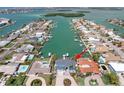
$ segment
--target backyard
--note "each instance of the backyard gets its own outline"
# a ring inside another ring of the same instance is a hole
[[[112,71],[112,73],[108,73],[103,75],[102,78],[103,82],[107,85],[119,85],[119,79],[117,75],[115,74],[117,73],[113,73]]]
[[[26,77],[25,75],[21,75],[21,74],[17,76],[12,76],[7,80],[6,85],[9,86],[22,86]]]

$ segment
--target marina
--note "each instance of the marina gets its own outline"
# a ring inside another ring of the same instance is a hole
[[[90,86],[103,85],[124,85],[122,80],[119,78],[123,79],[124,69],[123,70],[124,62],[124,38],[119,35],[124,28],[114,24],[111,24],[105,20],[111,17],[118,17],[112,14],[118,11],[116,10],[112,11],[108,10],[112,13],[107,16],[101,16],[102,11],[104,14],[106,10],[95,10],[89,9],[90,12],[86,13],[84,17],[74,17],[70,16],[68,17],[56,15],[54,16],[43,16],[49,12],[55,12],[56,10],[49,9],[42,11],[42,16],[40,10],[33,12],[33,11],[25,13],[21,13],[20,15],[16,14],[0,14],[5,16],[4,18],[12,19],[7,17],[8,15],[11,16],[16,23],[12,25],[8,26],[4,28],[0,31],[0,70],[1,76],[0,81],[0,85],[7,85],[5,86],[14,85],[25,85],[33,86],[35,84],[34,81],[40,82],[40,87],[43,80],[44,85],[51,86],[59,86],[57,85],[66,86],[71,86],[75,85],[76,86],[80,85],[82,86],[86,85]],[[6,21],[1,21],[1,27],[8,22]],[[108,84],[106,84],[107,77],[108,79],[109,77]],[[98,15],[91,16],[95,13]],[[115,23],[119,20],[114,20]],[[117,33],[116,28],[119,28]],[[25,19],[26,15],[28,19]],[[24,22],[22,19],[20,18],[24,18]],[[17,18],[16,20],[13,18]],[[33,13],[30,15],[28,14]],[[33,81],[33,85],[32,84]]]
[[[54,28],[52,30],[52,36],[50,35],[51,40],[47,42],[49,43],[46,43],[41,51],[43,54],[43,56],[48,56],[48,54],[49,52],[54,53],[58,55],[60,57],[64,54],[68,52],[71,55],[69,56],[74,56],[74,54],[84,49],[84,45],[82,45],[80,40],[77,40],[75,31],[72,31],[72,28],[70,22],[71,22],[71,18],[60,17],[58,16],[56,17],[50,17],[46,19],[53,19],[54,23],[55,21]],[[32,12],[31,17],[30,15],[29,17],[30,13],[20,14],[21,15],[15,14],[0,14],[0,17],[6,16],[4,17],[12,19],[16,21],[17,21],[17,23],[11,26],[5,28],[0,31],[0,34],[1,36],[7,34],[5,33],[10,33],[10,31],[18,29],[25,23],[25,24],[31,22],[31,21],[36,19],[40,17],[42,18],[43,17],[44,19],[44,16],[40,16],[39,10],[38,12]],[[99,15],[105,12],[103,11],[95,10],[93,11],[89,9],[89,11],[91,11],[92,12],[85,14],[87,15],[83,17],[93,20],[98,23],[103,24],[109,28],[113,28],[113,27],[118,29],[119,28],[118,34],[123,33],[123,28],[116,26],[112,26],[112,25],[106,22],[103,22],[105,21],[103,20],[108,18],[108,16],[103,16],[103,18],[100,18],[101,15]],[[111,15],[111,13],[109,12],[113,12],[111,11],[106,13],[110,14],[109,15],[109,19],[111,17],[119,17],[116,15]],[[114,12],[120,12],[120,17],[121,19],[123,15],[121,11],[113,11]],[[47,13],[48,11],[47,12],[43,11],[43,14]],[[17,19],[20,17],[21,17],[21,19]],[[67,36],[67,34],[69,35],[71,36]],[[99,14],[97,13],[100,12]],[[93,15],[95,16],[90,16]],[[61,48],[58,48],[59,47]]]

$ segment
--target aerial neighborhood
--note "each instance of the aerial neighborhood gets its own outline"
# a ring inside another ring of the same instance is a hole
[[[71,53],[65,51],[71,51],[71,47],[64,51],[63,55],[59,56],[57,54],[50,51],[47,53],[48,50],[46,49],[47,56],[45,56],[42,50],[49,42],[51,46],[53,45],[50,42],[54,39],[58,39],[52,33],[59,33],[52,30],[62,25],[56,25],[55,20],[51,18],[46,19],[44,18],[40,18],[29,23],[7,35],[0,37],[0,86],[120,86],[124,85],[124,40],[122,37],[115,33],[113,29],[106,28],[106,26],[94,22],[94,21],[82,17],[80,18],[71,18],[70,22],[72,29],[73,27],[72,33],[75,33],[74,39],[72,41],[75,43],[80,42],[77,46],[81,47],[81,51],[75,52],[71,56]],[[6,19],[4,18],[0,18],[0,29],[6,28],[5,26],[9,27],[12,23],[14,25],[12,20]],[[124,23],[123,20],[114,18],[116,19],[107,19],[106,22],[118,26],[123,26]],[[59,42],[56,46],[55,50],[59,48],[62,49],[60,43],[64,44],[63,42]],[[62,21],[66,19],[61,20],[57,19],[62,24],[68,20]],[[66,35],[61,38],[61,34],[58,38],[65,39]],[[54,50],[52,46],[50,50]],[[61,30],[58,32],[62,34]],[[65,41],[64,42],[68,42],[68,39]],[[73,47],[70,42],[68,43]],[[62,26],[63,28],[67,25]],[[65,44],[65,46],[69,46]],[[62,30],[64,29],[59,29]],[[68,36],[69,39],[69,35]]]

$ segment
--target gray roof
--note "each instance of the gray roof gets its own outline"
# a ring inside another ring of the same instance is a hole
[[[34,74],[34,75],[38,73],[50,73],[50,67],[45,65],[44,67],[44,64],[41,62],[34,62],[31,67],[28,73],[29,74]]]
[[[56,60],[55,64],[58,69],[60,68],[72,66],[75,67],[76,63],[74,60],[69,59],[65,58],[67,59],[60,59]]]

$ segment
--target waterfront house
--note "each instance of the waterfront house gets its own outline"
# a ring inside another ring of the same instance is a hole
[[[88,35],[89,38],[87,40],[91,42],[99,42],[101,40],[95,36]]]
[[[105,58],[101,55],[100,56],[98,62],[100,64],[105,64],[106,62]]]
[[[0,41],[0,47],[3,47],[10,43],[10,41],[4,40],[2,41]]]
[[[28,73],[30,75],[43,74],[49,74],[50,72],[50,66],[49,62],[45,61],[36,61],[35,63],[34,61]]]
[[[82,58],[80,58],[79,60],[78,58],[77,64],[81,73],[85,74],[86,73],[90,73],[88,72],[92,73],[95,73],[96,74],[100,73],[99,68],[97,63],[91,60],[86,59]]]
[[[109,51],[108,47],[105,45],[96,45],[95,50],[94,52],[99,53],[105,53]]]
[[[30,54],[27,59],[28,61],[32,61],[34,59],[34,55],[32,54]]]
[[[9,74],[10,75],[15,74],[16,71],[19,65],[18,63],[9,63],[5,65],[0,65],[0,72],[3,72],[5,74]]]
[[[67,71],[71,73],[75,72],[76,70],[76,66],[75,68],[76,62],[75,61],[67,58],[63,59],[59,59],[55,61],[55,67],[56,71]]]
[[[41,31],[39,32],[37,32],[36,35],[37,38],[41,37],[46,34],[44,33],[46,32]]]
[[[20,47],[21,48],[16,49],[16,52],[24,52],[29,53],[27,52],[32,52],[34,48],[34,46],[30,44],[25,44]]]
[[[27,55],[23,53],[18,53],[20,54],[14,54],[11,60],[11,62],[18,63],[24,63],[28,56],[29,55]]]
[[[15,39],[19,36],[19,33],[13,32],[15,33],[10,34],[8,38],[6,39],[9,41],[11,41]]]

